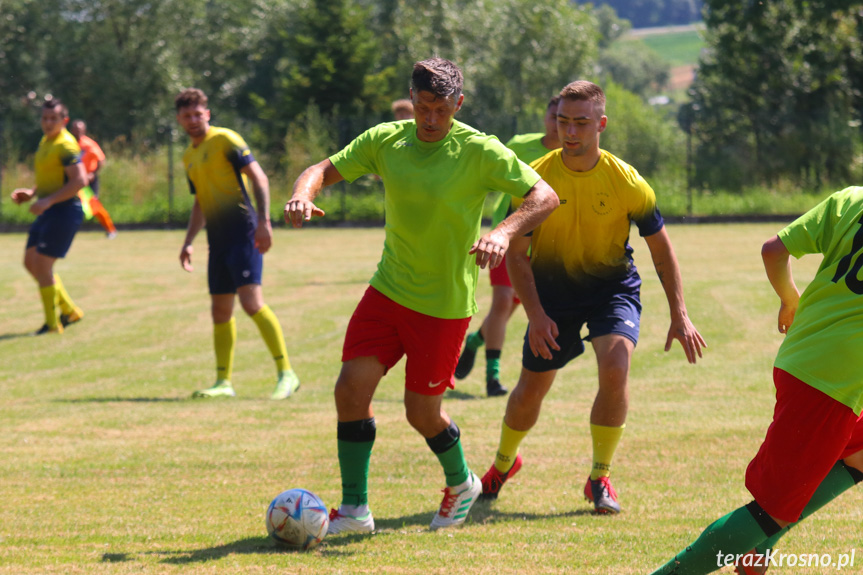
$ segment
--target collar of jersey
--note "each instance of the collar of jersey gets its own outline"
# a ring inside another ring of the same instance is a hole
[[[417,130],[415,124],[413,129],[410,133],[411,140],[418,149],[427,151],[435,149],[447,143],[453,136],[453,134],[457,127],[458,122],[453,119],[453,123],[447,135],[442,139],[436,142],[426,142],[419,139],[417,134]]]

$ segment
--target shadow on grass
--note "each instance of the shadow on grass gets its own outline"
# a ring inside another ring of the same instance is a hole
[[[191,399],[183,398],[169,398],[147,397],[94,397],[90,398],[58,399],[53,402],[60,403],[74,404],[85,403],[148,403],[171,402],[180,402],[191,401]]]
[[[163,556],[162,563],[180,565],[205,562],[219,559],[236,554],[257,554],[262,555],[296,553],[304,553],[277,544],[267,537],[254,537],[240,540],[208,548],[192,550],[154,551],[146,554]],[[343,548],[373,537],[386,537],[401,531],[410,530],[427,531],[435,511],[429,511],[401,517],[376,519],[376,529],[374,533],[329,535],[320,546],[311,552],[327,557],[338,557],[347,556],[354,553]],[[471,510],[469,524],[483,524],[505,522],[546,520],[555,518],[584,516],[591,515],[592,511],[588,509],[577,510],[555,513],[542,513],[498,512],[486,502],[478,502]],[[131,560],[128,554],[122,553],[103,554],[102,562],[121,562]]]
[[[605,516],[594,513],[593,509],[589,508],[584,508],[572,510],[549,513],[528,513],[513,511],[506,512],[498,511],[494,508],[494,501],[486,501],[480,500],[471,508],[470,515],[470,520],[474,523],[480,523],[485,524],[503,522],[530,521],[554,519],[554,518],[596,516],[598,518],[604,518]]]
[[[15,339],[25,337],[33,337],[35,332],[29,331],[28,332],[0,334],[0,341],[7,340]]]
[[[181,565],[206,562],[237,554],[254,554],[259,555],[305,553],[305,552],[279,545],[269,538],[261,537],[253,537],[209,548],[186,551],[154,551],[147,554],[167,556],[160,561],[167,564]],[[353,535],[340,536],[335,539],[327,538],[323,544],[309,553],[319,553],[325,556],[342,556],[350,554],[336,548],[341,545],[345,545],[369,536],[368,534],[355,534]],[[105,555],[102,562],[106,561]]]

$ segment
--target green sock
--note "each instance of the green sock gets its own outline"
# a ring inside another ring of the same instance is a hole
[[[430,448],[436,455],[442,466],[445,474],[447,487],[458,486],[469,478],[469,471],[460,441],[460,430],[454,422],[450,422],[450,426],[434,437],[425,439]]]
[[[376,426],[374,418],[349,422],[338,422],[338,454],[342,485],[342,505],[348,505],[359,506],[368,504],[368,481],[371,455],[376,435]]]
[[[232,317],[230,321],[224,323],[214,324],[214,344],[217,367],[217,380],[230,380],[232,375],[232,370],[234,355],[234,350],[236,339],[236,325],[235,318]]]
[[[803,511],[799,520],[785,527],[776,534],[755,546],[756,552],[763,555],[766,550],[774,548],[777,541],[796,525],[850,488],[855,486],[859,479],[854,477],[849,469],[841,461],[836,463],[817,489]]]
[[[276,363],[277,370],[280,374],[291,369],[281,326],[276,316],[268,306],[264,305],[252,318],[258,327],[261,334],[268,348]]]
[[[460,485],[468,479],[469,471],[464,455],[463,449],[459,439],[450,449],[443,453],[436,454],[444,470],[447,486],[453,486]]]
[[[501,350],[493,350],[486,348],[486,381],[495,380],[499,380],[500,376],[500,362]]]
[[[768,536],[748,508],[744,506],[722,517],[705,529],[698,539],[662,567],[654,571],[652,575],[700,575],[710,573],[725,565],[725,556],[732,554],[745,554]]]
[[[477,330],[477,331],[473,333],[468,335],[466,339],[466,348],[472,351],[476,351],[479,347],[483,345],[484,339],[481,333],[481,330]]]

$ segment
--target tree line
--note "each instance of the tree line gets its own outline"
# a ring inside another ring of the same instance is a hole
[[[592,79],[608,90],[610,123],[602,144],[654,178],[685,171],[687,134],[693,142],[693,186],[731,189],[788,179],[805,186],[850,179],[860,167],[863,56],[860,5],[846,0],[787,0],[619,1],[600,4],[555,0],[430,0],[420,3],[403,0],[0,0],[0,144],[4,162],[30,155],[39,137],[38,107],[47,94],[61,97],[99,139],[142,151],[159,147],[175,131],[173,97],[182,87],[197,86],[209,94],[214,124],[235,127],[275,167],[311,151],[329,153],[370,125],[390,118],[389,107],[393,99],[406,97],[412,62],[435,54],[455,60],[465,71],[465,105],[459,119],[504,139],[516,132],[541,130],[541,116],[548,98],[573,79]],[[693,87],[663,107],[650,106],[647,99],[663,90],[670,69],[660,58],[625,37],[632,22],[620,16],[640,6],[641,14],[681,11],[684,4],[704,14],[706,45]]]

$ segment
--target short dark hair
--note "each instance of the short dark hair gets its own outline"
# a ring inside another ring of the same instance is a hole
[[[560,93],[560,98],[565,100],[576,101],[586,101],[593,102],[598,111],[600,116],[604,115],[606,100],[603,90],[597,85],[588,81],[574,81],[563,88]]]
[[[557,106],[561,98],[560,95],[556,95],[551,97],[547,105],[547,109],[551,108],[553,106]]]
[[[208,103],[208,99],[205,93],[201,90],[197,88],[187,88],[180,92],[175,99],[175,109],[179,112],[180,108],[201,106],[207,109]]]
[[[457,64],[442,58],[434,57],[429,59],[415,63],[413,69],[411,80],[411,86],[414,91],[427,91],[438,97],[452,97],[456,99],[461,95],[463,86],[463,75]]]
[[[68,118],[69,115],[68,108],[59,98],[50,98],[45,101],[42,106],[42,109],[54,109],[59,108],[59,112],[62,118]]]
[[[394,112],[402,111],[413,112],[413,105],[410,99],[398,99],[393,102],[390,109]]]

